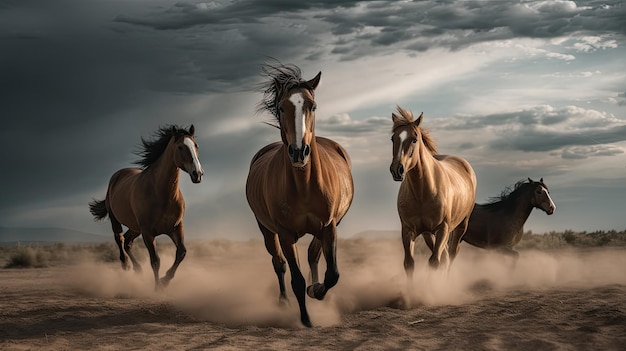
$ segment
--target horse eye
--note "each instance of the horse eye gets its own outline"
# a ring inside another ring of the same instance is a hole
[[[314,104],[311,109],[311,111],[314,111],[312,112],[316,111],[317,106],[315,105],[317,104]]]
[[[413,139],[412,142],[413,144],[417,143],[417,139]]]

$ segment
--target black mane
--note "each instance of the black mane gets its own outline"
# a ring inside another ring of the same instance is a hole
[[[147,139],[141,138],[141,149],[134,153],[142,158],[133,163],[141,166],[141,168],[146,169],[156,161],[162,154],[165,150],[172,136],[178,137],[191,135],[189,131],[176,125],[166,125],[160,127],[154,134],[152,139]]]
[[[493,211],[510,206],[514,206],[518,198],[523,195],[528,188],[528,186],[533,186],[538,184],[546,187],[543,183],[534,181],[526,180],[520,180],[512,186],[507,187],[501,192],[499,196],[491,197],[487,203],[480,205],[487,209]]]
[[[291,64],[281,64],[277,59],[274,64],[266,63],[262,65],[262,73],[261,75],[268,78],[266,82],[259,85],[259,89],[263,91],[264,95],[257,107],[257,112],[269,111],[275,118],[275,123],[267,123],[279,128],[278,124],[279,118],[278,103],[289,90],[296,88],[305,88],[313,93],[313,89],[306,80],[303,79],[301,69],[295,65]]]

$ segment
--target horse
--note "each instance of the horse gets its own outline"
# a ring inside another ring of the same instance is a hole
[[[155,281],[155,290],[161,290],[168,285],[185,256],[183,217],[185,208],[184,198],[179,188],[179,168],[189,174],[193,183],[200,183],[204,172],[198,157],[198,146],[194,138],[195,129],[192,124],[188,130],[172,125],[160,127],[152,139],[142,139],[142,148],[137,154],[142,158],[134,163],[141,168],[124,168],[114,173],[110,179],[105,200],[94,200],[89,203],[90,212],[96,220],[102,220],[108,215],[119,251],[123,269],[130,269],[129,257],[136,272],[141,271],[141,266],[131,251],[133,241],[141,234],[148,251]],[[167,234],[176,246],[176,255],[174,263],[163,278],[159,279],[160,259],[155,249],[155,237],[162,234]],[[129,229],[122,235],[122,224]]]
[[[351,206],[354,190],[351,168],[351,161],[345,149],[335,141],[315,135],[315,90],[320,82],[321,72],[309,80],[303,80],[300,68],[291,64],[274,64],[264,63],[261,74],[269,79],[260,86],[264,93],[262,101],[258,104],[257,113],[268,111],[276,118],[272,125],[279,129],[282,140],[267,145],[259,150],[252,158],[246,185],[246,198],[264,238],[265,247],[272,258],[272,263],[277,276],[280,290],[279,301],[282,305],[288,302],[285,290],[284,276],[287,262],[291,273],[291,285],[298,302],[302,324],[307,327],[313,327],[306,308],[305,294],[321,301],[330,289],[337,284],[339,277],[336,255],[337,243],[337,227]],[[308,250],[308,259],[311,270],[312,284],[307,287],[299,266],[299,259],[296,242],[307,233],[314,235]],[[318,282],[317,262],[323,250],[327,268],[323,283]]]
[[[449,268],[448,251],[448,241],[451,250],[455,252],[466,229],[474,205],[476,190],[476,177],[472,167],[465,159],[455,156],[438,154],[437,147],[429,132],[420,126],[423,118],[423,112],[415,121],[411,112],[397,105],[397,113],[392,113],[393,128],[391,140],[393,144],[390,171],[394,180],[401,182],[397,200],[397,207],[401,223],[401,232],[404,251],[404,266],[406,274],[411,284],[414,268],[414,241],[421,234],[432,254],[429,259],[430,268],[437,269],[443,261]]]
[[[524,232],[523,227],[534,207],[542,210],[548,215],[552,215],[556,207],[542,178],[537,182],[528,177],[528,181],[522,180],[518,182],[512,188],[507,188],[498,196],[488,203],[475,205],[469,220],[468,228],[462,240],[474,246],[485,249],[493,249],[512,257],[514,266],[520,254],[512,248],[522,239]]]

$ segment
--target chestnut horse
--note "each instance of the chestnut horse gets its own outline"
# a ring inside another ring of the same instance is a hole
[[[337,283],[339,276],[336,257],[337,237],[337,226],[350,207],[353,197],[353,183],[349,156],[342,146],[332,140],[315,136],[315,113],[316,105],[314,94],[320,80],[321,71],[311,80],[302,80],[300,69],[296,65],[264,64],[263,74],[269,78],[267,83],[263,85],[264,97],[259,106],[259,112],[266,110],[272,114],[280,131],[282,141],[269,144],[261,149],[252,159],[246,186],[247,200],[263,235],[266,249],[270,254],[279,285],[281,303],[287,300],[284,279],[286,270],[285,259],[291,273],[291,285],[299,305],[301,321],[307,328],[312,326],[306,307],[305,292],[311,297],[322,301],[328,291]],[[300,270],[296,241],[307,233],[313,235],[308,258],[311,267],[312,283],[307,289],[305,279]],[[327,268],[322,285],[318,281],[317,262],[323,250]]]
[[[556,207],[550,196],[549,191],[542,178],[538,182],[528,178],[528,182],[523,180],[516,183],[511,191],[510,187],[503,191],[500,196],[486,204],[476,204],[470,217],[467,230],[462,240],[474,246],[486,249],[494,249],[512,257],[514,266],[520,254],[512,248],[522,239],[524,232],[523,227],[531,212],[535,208],[541,209],[548,215],[552,215]],[[456,251],[451,253],[452,258],[456,255]]]
[[[402,230],[402,240],[404,248],[404,266],[407,277],[411,283],[414,267],[414,241],[419,235],[423,235],[424,240],[432,252],[429,262],[431,267],[436,268],[445,261],[449,268],[448,251],[448,241],[451,249],[455,253],[466,228],[474,204],[476,189],[476,179],[474,171],[467,161],[457,156],[439,155],[434,141],[428,132],[421,127],[423,112],[415,121],[411,112],[398,106],[397,113],[392,113],[393,126],[392,130],[393,154],[390,170],[394,180],[402,182],[399,190],[397,204]]]
[[[185,208],[185,203],[179,187],[179,168],[189,174],[193,183],[201,183],[203,170],[198,158],[198,146],[194,139],[194,125],[187,130],[174,126],[160,127],[153,140],[142,139],[143,150],[138,153],[143,158],[135,163],[142,168],[125,168],[114,173],[110,180],[105,200],[94,200],[89,205],[90,211],[96,220],[103,220],[108,214],[120,254],[120,259],[125,270],[131,268],[128,259],[132,261],[135,271],[140,271],[141,267],[131,251],[134,239],[141,235],[149,253],[155,281],[155,289],[159,290],[168,285],[186,254],[184,239],[183,217]],[[163,278],[159,280],[160,259],[155,248],[155,237],[161,234],[167,234],[176,246],[176,255],[174,263]],[[129,229],[122,235],[122,224]]]

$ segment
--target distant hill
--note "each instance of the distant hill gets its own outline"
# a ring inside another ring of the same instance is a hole
[[[40,243],[44,244],[49,243],[95,243],[111,241],[112,237],[73,230],[58,228],[23,228],[19,227],[15,228],[0,227],[0,245],[5,246],[9,246],[18,243]]]

